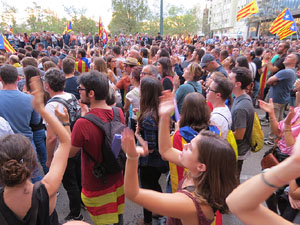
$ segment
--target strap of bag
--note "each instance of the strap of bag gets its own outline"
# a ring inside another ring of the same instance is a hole
[[[8,225],[8,224],[1,212],[0,210],[0,220],[2,224],[3,222],[3,225]]]
[[[199,92],[198,91],[195,86],[191,83],[186,83],[192,86],[194,88],[195,92]]]
[[[229,122],[227,118],[222,114],[217,112],[212,112],[212,114],[219,114],[220,115],[227,121],[228,125],[228,129],[230,130]]]
[[[31,210],[31,217],[29,225],[36,225],[37,217],[38,213],[39,203],[36,195],[37,189],[41,186],[41,182],[39,181],[35,183],[33,187],[32,199]]]

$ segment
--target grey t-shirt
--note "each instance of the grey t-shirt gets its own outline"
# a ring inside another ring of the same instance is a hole
[[[278,78],[277,84],[276,85],[272,85],[270,89],[270,98],[273,98],[273,102],[276,103],[281,104],[285,104],[289,102],[290,100],[290,93],[293,87],[296,77],[296,70],[294,69],[285,69],[281,70],[274,75],[275,76]]]
[[[237,140],[238,149],[238,153],[239,157],[244,155],[250,150],[251,144],[251,137],[254,119],[254,108],[250,96],[246,94],[244,94],[240,96],[236,98],[235,98],[231,109],[232,117],[232,131],[234,131],[237,129],[246,128],[245,134],[243,139],[241,140]]]

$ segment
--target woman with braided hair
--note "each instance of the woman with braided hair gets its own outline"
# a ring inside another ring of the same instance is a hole
[[[48,172],[43,179],[39,182],[32,184],[30,180],[32,172],[36,167],[36,154],[29,140],[22,135],[18,134],[8,135],[1,137],[0,142],[0,183],[3,187],[0,190],[0,220],[1,225],[27,225],[31,224],[42,225],[58,225],[58,219],[55,211],[56,199],[56,194],[59,188],[66,167],[70,146],[70,129],[67,125],[66,130],[58,120],[45,110],[44,103],[42,86],[39,77],[33,77],[31,83],[32,93],[34,96],[33,105],[36,110],[54,130],[59,139],[59,145]],[[65,109],[65,114],[56,114],[64,123],[69,121],[68,114]]]

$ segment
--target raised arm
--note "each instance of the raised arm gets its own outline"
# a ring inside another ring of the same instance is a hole
[[[32,77],[31,80],[31,87],[33,91],[34,98],[32,104],[35,109],[45,120],[53,129],[54,132],[58,137],[60,143],[54,155],[49,171],[42,180],[42,182],[45,186],[48,192],[50,198],[56,196],[56,192],[57,192],[61,183],[62,179],[67,163],[69,153],[70,145],[70,136],[68,132],[57,119],[44,109],[44,105],[43,90],[40,82],[39,77]]]
[[[172,147],[172,144],[170,136],[170,129],[169,131],[170,123],[170,117],[173,112],[175,107],[174,102],[174,95],[168,90],[163,92],[163,96],[161,96],[161,101],[159,107],[159,134],[158,138],[159,140],[159,151],[163,159],[176,164],[182,167],[183,167],[179,159],[180,151]]]
[[[300,136],[298,136],[293,151],[294,151],[292,155],[281,163],[273,167],[264,173],[256,176],[247,181],[242,184],[231,193],[226,200],[227,203],[231,211],[243,222],[248,225],[258,225],[256,224],[265,225],[285,225],[292,224],[270,210],[264,207],[261,203],[267,199],[277,188],[286,185],[290,181],[300,176]]]

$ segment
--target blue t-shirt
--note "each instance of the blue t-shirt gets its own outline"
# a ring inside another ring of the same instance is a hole
[[[188,81],[186,84],[180,85],[177,91],[176,92],[176,97],[177,105],[179,112],[180,114],[181,112],[181,110],[184,99],[186,95],[193,92],[197,92],[202,93],[202,89],[201,84],[196,81]]]
[[[290,100],[290,91],[292,90],[296,77],[296,70],[294,69],[283,69],[285,70],[281,70],[274,75],[275,76],[278,78],[277,84],[276,85],[272,85],[270,89],[270,96],[273,100],[274,103],[283,104],[285,104],[289,102]]]
[[[27,137],[32,141],[33,139],[33,134],[31,129],[30,124],[34,124],[36,125],[40,123],[40,117],[38,113],[34,111],[31,104],[33,96],[24,93],[17,90],[0,90],[0,116],[6,119],[10,125],[14,133],[18,133],[22,134]]]

